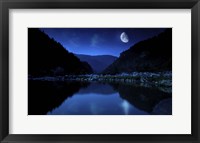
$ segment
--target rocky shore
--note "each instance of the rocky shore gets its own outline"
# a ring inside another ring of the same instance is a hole
[[[29,80],[33,80],[52,81],[71,81],[90,82],[98,82],[113,83],[117,83],[130,84],[148,87],[158,87],[163,90],[171,90],[167,92],[169,92],[171,91],[172,83],[172,72],[170,71],[166,71],[168,72],[159,72],[155,73],[149,72],[138,72],[128,73],[130,74],[125,73],[114,75],[99,75],[95,74],[77,75],[71,75],[59,76],[33,77],[29,76]]]

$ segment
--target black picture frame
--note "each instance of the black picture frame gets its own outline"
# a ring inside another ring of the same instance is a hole
[[[199,61],[200,51],[200,4],[199,0],[100,0],[95,1],[91,0],[0,0],[0,56],[0,123],[0,140],[2,143],[17,142],[71,142],[127,142],[138,142],[143,143],[147,142],[170,143],[200,143],[200,104],[199,92],[198,88],[200,79],[200,65]],[[191,9],[192,13],[192,56],[192,112],[192,135],[185,135],[179,134],[175,135],[171,134],[165,135],[161,134],[135,135],[114,135],[116,134],[108,135],[104,134],[104,135],[93,134],[83,135],[47,135],[49,134],[41,135],[26,135],[14,134],[16,135],[9,134],[9,9],[40,9],[38,8],[49,9],[59,9],[70,8],[68,9],[79,8],[100,9],[104,8],[117,9],[119,8],[124,9],[170,9],[174,8],[179,9]]]

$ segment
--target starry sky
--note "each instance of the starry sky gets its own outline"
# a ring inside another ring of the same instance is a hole
[[[63,45],[68,51],[76,54],[95,55],[111,55],[119,57],[120,53],[128,49],[132,46],[138,42],[152,37],[157,35],[165,30],[165,28],[40,28],[40,30],[45,32],[50,38],[52,38]],[[124,31],[128,37],[129,41],[125,43],[121,41],[120,36]]]

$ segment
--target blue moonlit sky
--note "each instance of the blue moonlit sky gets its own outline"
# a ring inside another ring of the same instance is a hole
[[[162,32],[166,28],[39,28],[43,31],[50,37],[55,39],[56,41],[61,43],[68,51],[76,54],[97,55],[111,55],[119,57],[120,53],[128,49],[132,46],[138,42],[149,38],[157,35]],[[122,32],[124,32],[128,35],[129,41],[128,43],[124,43],[121,41],[120,36]]]

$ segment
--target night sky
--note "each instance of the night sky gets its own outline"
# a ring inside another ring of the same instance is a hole
[[[61,43],[68,51],[76,54],[97,55],[111,55],[119,57],[120,53],[128,49],[135,44],[140,41],[147,39],[156,35],[157,35],[163,31],[164,31],[164,28],[39,28],[43,31],[50,37],[55,39],[56,41]],[[128,37],[129,41],[126,43],[122,42],[120,38],[121,33],[122,33],[125,32]]]

